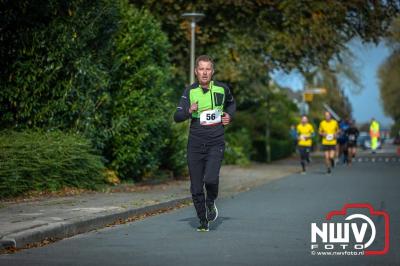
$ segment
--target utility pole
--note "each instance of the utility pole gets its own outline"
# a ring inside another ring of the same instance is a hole
[[[271,120],[270,113],[270,101],[268,93],[267,92],[266,107],[267,110],[266,121],[265,140],[266,142],[265,148],[266,156],[266,161],[267,163],[271,162],[271,144],[270,124]]]
[[[266,162],[268,163],[272,161],[271,154],[271,116],[270,112],[271,106],[271,101],[272,87],[274,86],[274,82],[271,78],[267,83],[266,99],[266,119],[265,138],[265,142]]]

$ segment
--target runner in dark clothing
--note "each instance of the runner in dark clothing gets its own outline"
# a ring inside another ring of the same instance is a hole
[[[346,129],[345,134],[348,141],[347,140],[347,144],[348,162],[347,160],[348,165],[352,165],[352,161],[356,154],[357,143],[357,139],[359,135],[359,131],[355,125],[354,119],[349,122],[349,127],[350,128]]]
[[[187,150],[187,157],[191,184],[190,188],[194,205],[201,225],[196,229],[199,231],[209,231],[209,221],[214,221],[218,215],[218,210],[215,203],[218,194],[219,174],[225,148],[224,135],[224,126],[229,124],[236,109],[236,104],[228,86],[226,84],[212,80],[214,69],[213,60],[207,56],[200,56],[196,61],[195,73],[197,77],[198,81],[186,88],[181,98],[174,116],[175,122],[182,122],[188,119],[191,119]],[[204,186],[206,190],[206,196],[204,192]]]
[[[345,133],[345,132],[349,127],[349,123],[347,119],[345,120],[341,120],[339,123],[339,129],[340,127],[339,135],[337,139],[338,145],[338,156],[339,162],[344,164],[348,163],[348,154],[347,145],[348,139]]]

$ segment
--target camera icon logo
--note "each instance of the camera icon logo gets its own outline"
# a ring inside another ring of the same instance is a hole
[[[355,204],[345,204],[341,210],[335,210],[328,213],[325,218],[327,222],[324,222],[320,224],[314,223],[311,224],[311,254],[326,255],[384,255],[389,251],[390,241],[390,223],[389,214],[385,211],[379,210],[375,210],[371,204],[365,203],[357,203]],[[380,224],[376,224],[378,220]]]

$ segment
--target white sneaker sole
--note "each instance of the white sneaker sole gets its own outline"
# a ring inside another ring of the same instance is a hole
[[[215,221],[218,217],[218,209],[215,203],[214,204],[216,212],[215,218],[212,220],[208,220],[211,222]]]

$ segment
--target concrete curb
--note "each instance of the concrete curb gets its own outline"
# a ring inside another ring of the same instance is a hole
[[[192,199],[190,197],[185,197],[140,208],[136,209],[129,209],[125,211],[95,217],[91,217],[87,219],[82,218],[82,219],[64,222],[58,222],[39,227],[26,230],[4,236],[0,240],[0,250],[7,248],[24,248],[29,244],[42,241],[48,238],[62,239],[83,233],[102,228],[119,220],[124,220],[131,217],[175,207],[180,204],[184,203]]]

